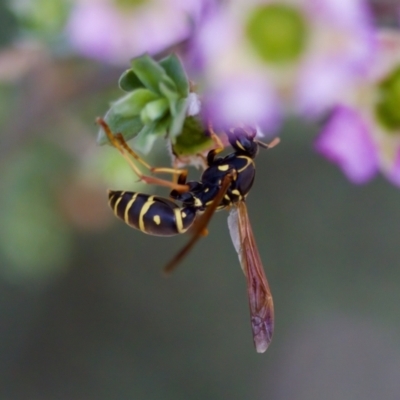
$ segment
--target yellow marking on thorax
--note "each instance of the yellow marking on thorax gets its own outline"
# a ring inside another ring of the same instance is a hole
[[[253,159],[249,158],[251,157],[243,156],[239,156],[236,158],[242,158],[246,160],[246,165],[237,171],[239,173],[243,171],[251,164],[253,164],[254,167],[255,165]]]
[[[184,219],[186,216],[187,216],[186,211],[185,213],[183,210],[181,214]]]
[[[230,192],[236,196],[240,196],[240,193],[238,189],[235,189]]]
[[[229,169],[229,165],[227,164],[223,165],[218,166],[218,170],[221,171],[227,171]]]
[[[139,228],[142,232],[146,232],[144,224],[144,217],[146,213],[147,213],[151,206],[151,205],[155,203],[155,201],[153,200],[155,196],[150,196],[146,202],[147,203],[144,203],[140,212],[139,219]]]
[[[132,197],[130,201],[128,203],[125,209],[124,215],[124,219],[125,223],[129,225],[129,216],[128,214],[130,209],[135,201],[138,194],[136,192]]]
[[[155,215],[153,218],[153,222],[154,221],[156,225],[160,225],[161,221],[161,219],[159,215]]]
[[[204,193],[207,193],[209,190],[209,188],[205,188]]]
[[[119,217],[118,214],[118,206],[120,202],[122,199],[122,198],[125,193],[126,192],[121,192],[120,196],[119,197],[116,201],[113,209],[114,213],[117,217]]]

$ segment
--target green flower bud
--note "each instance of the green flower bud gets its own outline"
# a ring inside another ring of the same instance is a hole
[[[251,45],[259,56],[266,62],[275,64],[280,63],[287,63],[297,60],[302,53],[306,45],[307,37],[307,29],[306,22],[300,12],[296,8],[282,4],[269,4],[256,7],[252,12],[247,20],[246,31],[247,37]]]
[[[399,66],[393,71],[379,84],[378,89],[379,96],[376,108],[376,114],[379,121],[389,132],[397,132],[400,128],[400,66]]]

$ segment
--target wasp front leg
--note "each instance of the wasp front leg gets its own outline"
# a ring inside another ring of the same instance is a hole
[[[172,168],[154,167],[151,166],[146,162],[136,153],[128,145],[121,134],[116,134],[114,135],[107,123],[103,119],[99,118],[96,121],[104,130],[109,140],[113,145],[122,155],[124,157],[140,180],[146,183],[169,187],[169,188],[177,191],[181,193],[186,192],[189,188],[183,183],[186,181],[187,171]],[[152,173],[169,173],[178,176],[178,183],[143,174],[135,164],[129,157],[129,155],[132,157],[146,168]]]
[[[208,152],[207,157],[207,162],[208,166],[212,165],[217,154],[221,153],[224,149],[225,147],[218,135],[217,135],[213,129],[211,124],[209,124],[209,133],[212,140],[213,140],[216,147]]]

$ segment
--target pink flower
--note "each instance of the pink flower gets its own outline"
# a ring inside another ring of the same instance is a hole
[[[220,87],[237,86],[237,82],[244,82],[248,79],[265,83],[258,85],[242,86],[247,98],[265,98],[261,103],[264,107],[256,105],[252,116],[262,122],[267,107],[273,107],[267,114],[274,114],[277,107],[283,106],[309,117],[316,117],[337,103],[345,89],[361,76],[365,75],[375,47],[374,31],[367,7],[363,0],[251,0],[245,1],[233,0],[211,10],[200,26],[195,37],[192,60],[196,61],[195,67],[205,75],[204,84],[204,92],[217,97],[213,100],[215,117],[222,115],[226,116],[226,124],[230,125],[242,111],[241,103],[229,115],[224,115],[225,101],[232,101],[225,96],[218,97]],[[251,97],[250,91],[255,92]]]
[[[375,145],[370,136],[368,126],[361,116],[356,110],[344,106],[340,106],[333,112],[332,116],[324,128],[315,145],[317,151],[321,153],[331,161],[339,165],[343,172],[347,175],[349,179],[356,183],[364,183],[376,175],[378,168],[378,159]]]
[[[375,57],[370,65],[369,75],[359,81],[358,85],[344,92],[342,101],[333,112],[328,122],[322,131],[316,142],[316,150],[339,166],[348,178],[355,183],[364,183],[372,179],[379,170],[395,185],[400,186],[400,33],[386,31],[378,34],[378,48]]]
[[[264,133],[272,133],[276,131],[280,124],[282,118],[278,98],[268,82],[262,79],[258,76],[240,76],[236,77],[228,77],[224,80],[220,80],[216,86],[207,95],[204,99],[203,114],[206,120],[212,121],[216,129],[223,129],[227,127],[227,120],[230,127],[243,125],[255,126],[259,126]]]
[[[123,6],[112,0],[75,0],[74,5],[66,29],[67,34],[72,45],[78,52],[85,56],[109,63],[127,65],[130,59],[146,52],[153,54],[161,51],[187,38],[192,30],[190,19],[194,21],[199,18],[201,11],[201,2],[194,0],[147,0]]]

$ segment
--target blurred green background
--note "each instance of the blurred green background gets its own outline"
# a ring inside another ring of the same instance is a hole
[[[301,121],[287,121],[282,133],[282,142],[276,149],[261,153],[257,160],[257,179],[248,200],[250,218],[275,301],[276,327],[273,342],[265,355],[256,354],[252,344],[245,280],[227,230],[227,212],[218,213],[211,223],[209,233],[169,279],[162,277],[161,268],[186,241],[186,237],[154,238],[133,230],[116,220],[107,206],[106,189],[154,190],[138,186],[128,166],[114,149],[96,146],[94,118],[105,113],[110,100],[119,96],[116,82],[124,68],[106,66],[87,61],[60,49],[54,31],[60,30],[62,18],[57,26],[45,26],[34,12],[27,20],[21,13],[11,13],[4,2],[0,4],[0,139],[0,399],[70,399],[268,399],[273,400],[302,399],[398,399],[400,391],[400,228],[400,191],[379,177],[367,186],[354,186],[332,165],[312,152],[312,141],[318,128]],[[148,160],[157,166],[170,164],[162,143]],[[45,1],[35,0],[35,7],[52,10]]]

